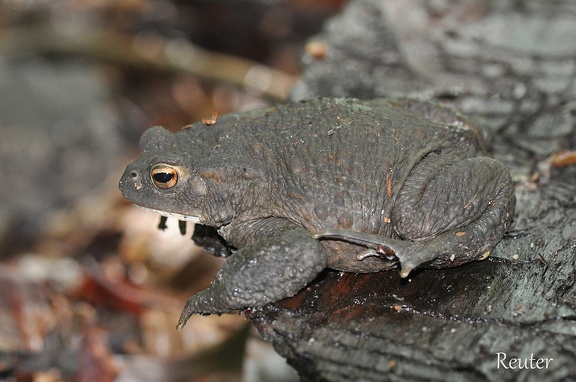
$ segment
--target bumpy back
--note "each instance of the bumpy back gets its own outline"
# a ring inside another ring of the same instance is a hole
[[[268,182],[266,194],[270,201],[270,209],[283,216],[296,220],[308,228],[323,227],[339,227],[379,233],[388,228],[382,226],[383,217],[389,216],[395,197],[412,168],[425,155],[443,146],[470,151],[470,157],[482,151],[477,132],[470,130],[468,136],[460,131],[468,129],[466,124],[441,112],[435,122],[427,118],[425,105],[401,101],[379,100],[366,102],[352,99],[318,99],[254,111],[249,114],[225,116],[213,126],[196,126],[196,129],[212,129],[210,135],[218,131],[213,150],[220,152],[219,160],[234,165],[253,164],[264,171]]]

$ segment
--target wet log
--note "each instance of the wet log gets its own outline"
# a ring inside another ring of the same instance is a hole
[[[576,5],[569,1],[536,2],[496,1],[399,2],[392,0],[364,0],[351,2],[341,15],[331,20],[315,42],[315,48],[304,56],[304,79],[294,88],[293,99],[315,96],[351,96],[366,98],[390,95],[406,95],[430,98],[452,105],[476,119],[493,133],[492,154],[509,167],[516,184],[517,207],[512,228],[488,260],[442,270],[423,269],[413,272],[408,279],[400,279],[398,270],[373,274],[348,274],[328,270],[295,297],[246,312],[263,336],[296,368],[303,381],[562,381],[576,380],[576,164],[576,127],[576,43]]]

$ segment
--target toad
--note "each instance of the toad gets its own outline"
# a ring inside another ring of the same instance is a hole
[[[277,301],[294,295],[314,279],[326,267],[346,272],[377,272],[399,267],[401,276],[406,278],[415,267],[450,267],[486,258],[510,226],[515,204],[513,185],[507,169],[499,162],[487,156],[484,147],[485,136],[482,130],[452,110],[431,102],[405,99],[379,99],[367,101],[352,99],[316,99],[218,117],[214,125],[196,123],[176,133],[157,127],[147,129],[140,141],[141,157],[128,166],[120,182],[121,191],[132,203],[160,214],[216,230],[222,241],[206,240],[215,252],[229,256],[209,287],[189,298],[177,326],[181,329],[192,314],[220,314]]]

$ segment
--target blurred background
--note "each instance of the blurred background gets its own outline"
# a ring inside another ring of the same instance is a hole
[[[157,231],[158,217],[129,205],[121,196],[116,186],[126,164],[138,156],[138,138],[146,128],[159,124],[174,131],[203,118],[262,106],[286,99],[299,73],[299,60],[308,38],[320,31],[325,19],[341,10],[344,0],[217,0],[205,1],[129,0],[0,0],[0,381],[297,381],[296,372],[265,343],[242,315],[193,317],[181,333],[174,328],[187,296],[207,286],[222,262],[204,252],[190,241],[192,226],[185,237],[179,234],[177,222],[168,220],[168,230]]]

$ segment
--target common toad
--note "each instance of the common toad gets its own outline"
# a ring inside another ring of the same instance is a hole
[[[121,192],[133,203],[161,214],[215,228],[233,250],[210,287],[189,298],[178,325],[181,329],[192,314],[218,314],[261,305],[295,295],[327,267],[347,272],[377,272],[400,266],[404,278],[417,266],[443,268],[486,258],[511,224],[515,201],[510,175],[501,163],[485,155],[483,131],[450,109],[429,102],[404,99],[381,99],[366,101],[351,99],[316,99],[219,117],[214,125],[194,124],[174,134],[160,127],[149,128],[140,139],[141,157],[128,166],[120,182]]]

